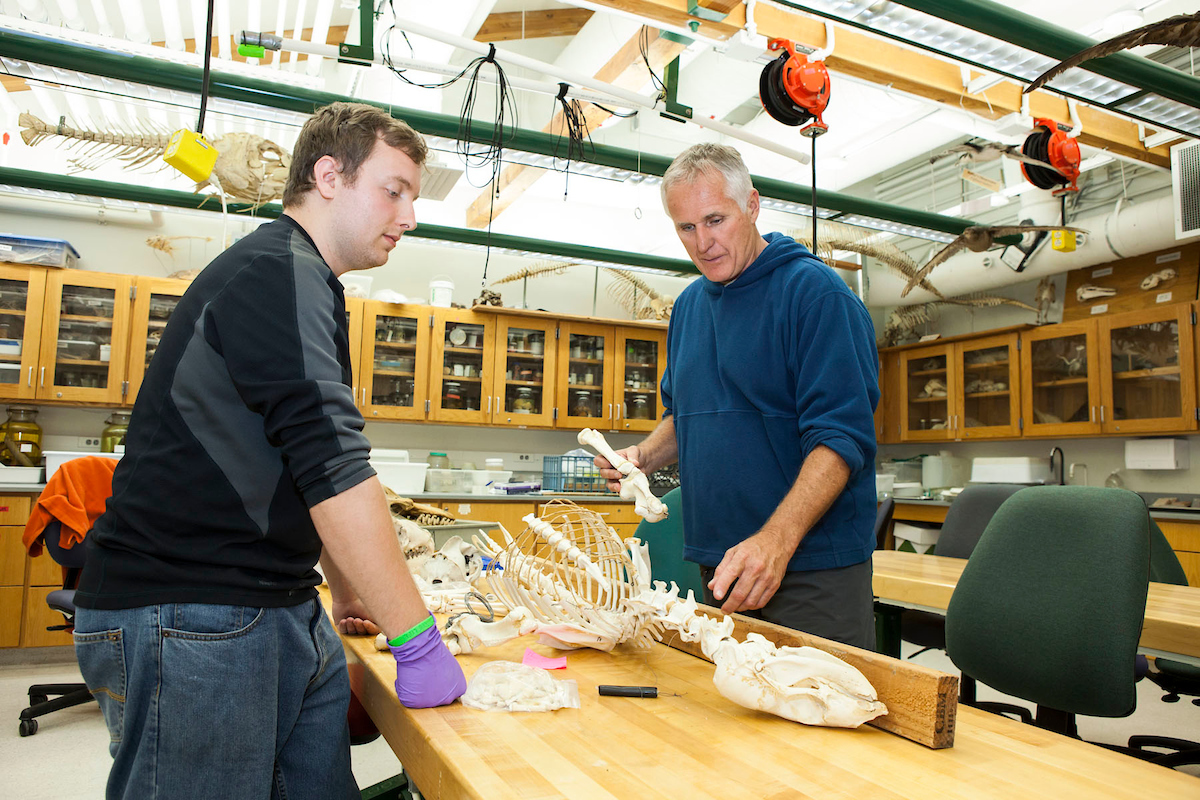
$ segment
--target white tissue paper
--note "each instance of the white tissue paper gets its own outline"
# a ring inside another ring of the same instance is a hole
[[[464,706],[486,711],[532,712],[555,710],[561,708],[580,708],[577,684],[574,680],[555,681],[547,671],[517,663],[504,661],[492,661],[481,666],[470,679],[467,689],[461,700]]]

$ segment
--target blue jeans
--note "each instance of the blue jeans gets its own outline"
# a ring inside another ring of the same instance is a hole
[[[346,716],[350,693],[345,657],[340,640],[316,599],[290,608],[260,608],[199,604],[165,604],[118,610],[78,609],[75,624],[76,655],[87,685],[98,699],[111,735],[110,751],[114,759],[107,786],[107,800],[175,800],[179,798],[228,798],[232,800],[348,800],[361,797],[351,771]]]

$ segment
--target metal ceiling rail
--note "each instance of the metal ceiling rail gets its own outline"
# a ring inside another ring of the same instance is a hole
[[[1063,60],[1097,43],[1088,37],[988,0],[894,0],[899,4],[995,38],[1059,60]],[[1086,62],[1078,67],[1145,90],[1194,108],[1200,108],[1200,79],[1128,52],[1120,52]],[[1110,105],[1115,106],[1122,104],[1119,100]]]
[[[0,57],[112,79],[199,94],[202,82],[202,69],[0,28]],[[210,97],[310,114],[320,107],[337,101],[370,103],[405,121],[421,133],[455,139],[460,137],[459,117],[418,110],[217,71],[210,73]],[[958,235],[974,221],[880,203],[874,200],[817,188],[817,206],[849,215],[884,220],[900,225]],[[583,161],[649,175],[662,176],[672,158],[600,144],[586,146]],[[563,137],[517,127],[504,146],[509,149],[555,157],[567,152],[567,142]],[[762,196],[808,206],[811,199],[809,186],[752,175],[754,185]],[[486,143],[492,139],[492,128],[477,122],[471,127],[475,143]],[[1014,245],[1020,237],[1005,237],[996,241]]]
[[[615,265],[635,266],[675,274],[700,274],[691,260],[679,259],[494,233],[479,230],[454,228],[423,223],[404,236],[480,246],[490,246],[498,250],[513,250],[571,260],[604,262]],[[161,189],[19,169],[0,167],[0,186],[10,186],[93,197],[105,198],[192,210],[200,210],[221,213],[221,203],[215,195],[200,195],[184,191]],[[282,212],[282,206],[274,202],[255,209],[247,203],[228,203],[229,213],[250,214],[262,218],[276,219]]]

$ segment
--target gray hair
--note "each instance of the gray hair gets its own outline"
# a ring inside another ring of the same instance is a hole
[[[743,209],[747,209],[753,188],[750,174],[739,152],[730,146],[713,143],[700,143],[687,148],[674,159],[663,175],[660,190],[664,211],[667,207],[667,192],[679,183],[691,183],[703,174],[715,172],[724,177],[727,195]]]

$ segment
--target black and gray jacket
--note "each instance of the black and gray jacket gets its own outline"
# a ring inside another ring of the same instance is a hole
[[[322,549],[308,509],[372,476],[362,418],[353,401],[347,320],[341,286],[305,231],[286,215],[255,230],[213,261],[193,282],[172,314],[135,402],[124,455],[116,471],[108,507],[87,538],[88,562],[75,599],[79,606],[106,609],[181,602],[260,606],[290,606],[314,597],[319,578],[313,568]]]

